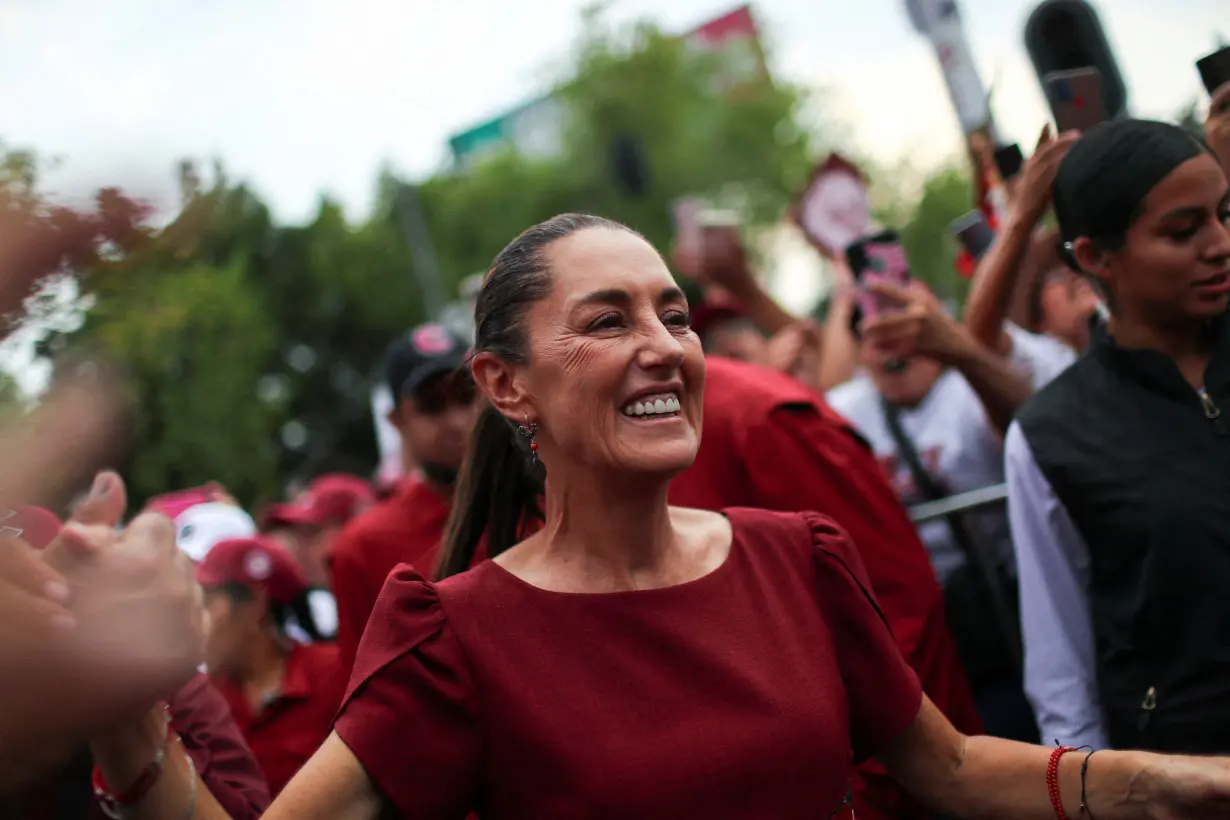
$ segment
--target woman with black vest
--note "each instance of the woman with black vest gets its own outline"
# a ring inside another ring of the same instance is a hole
[[[1067,263],[1098,285],[1111,311],[1107,324],[1095,327],[1090,348],[1079,361],[1031,399],[1009,430],[1005,447],[1009,510],[1020,578],[1027,689],[1046,742],[1191,753],[1230,752],[1230,321],[1224,319],[1230,294],[1230,193],[1225,171],[1205,146],[1177,127],[1157,122],[1125,120],[1100,125],[1086,133],[1063,160],[1054,184],[1054,202]]]

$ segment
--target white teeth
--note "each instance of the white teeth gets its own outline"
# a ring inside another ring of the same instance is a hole
[[[647,402],[638,401],[630,404],[623,408],[624,414],[630,416],[654,415],[680,412],[681,404],[678,398],[674,396],[666,397]]]

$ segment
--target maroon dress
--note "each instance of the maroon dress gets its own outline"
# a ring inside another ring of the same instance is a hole
[[[858,554],[841,528],[823,516],[732,509],[733,544],[728,559],[711,573],[688,583],[661,589],[595,594],[557,593],[533,587],[492,562],[434,585],[406,566],[390,575],[363,639],[350,688],[334,728],[402,818],[460,820],[473,810],[484,818],[578,818],[815,820],[843,812],[853,763],[874,754],[911,724],[922,702],[918,679],[901,657],[872,593]]]

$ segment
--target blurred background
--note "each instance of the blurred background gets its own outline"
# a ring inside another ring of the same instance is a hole
[[[952,52],[919,26],[917,4],[891,0],[761,0],[748,7],[729,0],[624,0],[596,5],[573,0],[454,0],[444,3],[198,0],[7,0],[0,8],[0,204],[7,229],[36,227],[70,240],[66,253],[24,260],[47,274],[0,348],[0,398],[19,409],[35,403],[62,361],[79,347],[101,351],[128,367],[137,410],[133,453],[122,466],[136,504],[165,489],[218,480],[247,506],[271,500],[323,471],[371,474],[378,459],[373,417],[375,369],[390,338],[435,315],[464,328],[475,276],[517,231],[561,211],[586,210],[627,222],[665,251],[672,233],[671,203],[694,194],[739,213],[765,279],[784,306],[822,316],[829,279],[825,264],[783,216],[817,162],[836,150],[864,171],[876,218],[901,230],[915,274],[953,304],[965,295],[947,225],[970,208],[973,189],[963,127],[950,94]],[[1101,0],[1096,7],[1119,60],[1133,114],[1198,125],[1204,97],[1192,62],[1214,48],[1229,19],[1225,0]],[[1001,141],[1019,141],[1027,155],[1049,115],[1021,36],[1032,0],[978,0],[961,9],[962,36]]]

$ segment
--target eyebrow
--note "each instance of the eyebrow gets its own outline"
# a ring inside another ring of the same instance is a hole
[[[573,307],[581,307],[596,304],[608,304],[626,307],[632,303],[632,297],[628,291],[618,288],[611,288],[594,291],[579,299]],[[684,292],[678,286],[671,286],[662,290],[659,294],[657,300],[658,304],[674,301],[682,301],[686,298]]]
[[[1198,206],[1189,206],[1174,209],[1168,212],[1161,217],[1161,221],[1184,218],[1197,217],[1201,216],[1206,212],[1205,208]],[[1223,196],[1216,207],[1217,211],[1223,209],[1230,205],[1230,190]]]

